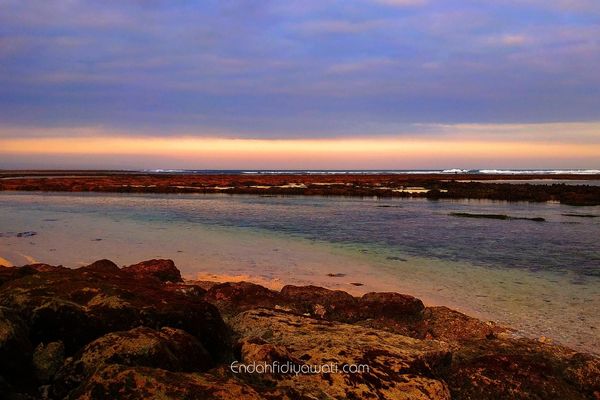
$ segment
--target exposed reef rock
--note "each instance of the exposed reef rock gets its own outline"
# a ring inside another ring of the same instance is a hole
[[[134,274],[138,274],[146,276],[153,276],[164,282],[183,282],[180,272],[175,266],[174,262],[172,260],[158,259],[153,259],[129,266],[122,269],[124,271]]]
[[[287,361],[299,365],[325,366],[330,364],[341,368],[357,368],[355,373],[324,372],[311,374],[261,375],[255,378],[265,387],[275,386],[275,392],[292,388],[306,398],[337,398],[362,399],[369,398],[404,399],[450,399],[448,385],[440,378],[450,366],[451,356],[448,345],[440,342],[418,340],[399,335],[348,324],[327,321],[276,311],[259,309],[243,312],[232,321],[233,330],[246,340],[241,344],[241,362],[245,364],[279,361],[283,363]],[[365,365],[368,369],[361,370]]]
[[[86,345],[73,357],[65,363],[55,379],[54,395],[58,398],[62,398],[92,375],[99,369],[111,364],[116,364],[128,366],[140,366],[156,368],[172,371],[205,371],[211,368],[214,364],[212,357],[196,338],[184,331],[178,329],[167,327],[157,330],[145,327],[138,327],[128,331],[112,332]]]
[[[260,395],[250,386],[242,383],[231,377],[218,377],[211,374],[183,373],[177,373],[158,368],[134,367],[112,364],[104,367],[95,372],[82,386],[71,393],[69,399],[88,400],[112,399],[131,400],[153,400],[174,399],[197,400],[259,400],[265,398]]]
[[[63,364],[65,358],[64,353],[64,343],[60,342],[51,342],[47,344],[41,343],[37,346],[33,354],[33,361],[34,373],[39,382],[46,383],[52,379]]]
[[[229,345],[227,341],[227,329],[215,307],[199,298],[174,290],[166,289],[167,285],[154,277],[119,269],[113,262],[102,260],[78,269],[64,269],[48,272],[36,272],[17,279],[10,280],[0,287],[0,305],[10,308],[19,314],[28,324],[31,343],[62,341],[65,345],[67,355],[71,355],[87,343],[109,332],[127,330],[140,326],[159,329],[165,326],[182,329],[195,336],[216,359],[221,357]]]
[[[0,398],[15,399],[440,399],[600,399],[600,358],[530,339],[516,337],[509,329],[478,320],[445,307],[427,307],[417,298],[395,293],[368,293],[361,297],[314,286],[286,286],[279,292],[246,282],[216,284],[185,282],[171,260],[152,260],[122,268],[105,259],[74,270],[42,264],[0,269]],[[252,373],[241,366],[268,365],[292,368]]]
[[[461,173],[433,174],[290,174],[218,174],[152,173],[101,171],[54,171],[49,178],[49,171],[0,171],[0,190],[90,192],[153,193],[208,193],[253,194],[265,196],[286,195],[364,196],[385,198],[394,197],[416,197],[432,199],[452,199],[465,198],[537,202],[556,201],[571,205],[600,205],[600,187],[589,185],[568,185],[564,184],[538,185],[525,183],[527,179],[547,179],[568,180],[599,179],[600,175],[554,174],[542,175],[494,175]],[[503,179],[524,180],[524,183],[492,183]]]

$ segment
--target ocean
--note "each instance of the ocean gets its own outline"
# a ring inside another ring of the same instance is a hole
[[[513,203],[476,200],[432,201],[421,199],[381,199],[371,198],[178,194],[124,194],[0,192],[0,263],[20,265],[31,262],[42,262],[77,267],[101,258],[108,258],[122,265],[152,258],[172,258],[188,279],[250,280],[275,288],[288,284],[314,284],[348,291],[357,295],[371,291],[397,291],[422,298],[427,304],[448,306],[480,318],[491,320],[516,328],[519,334],[545,336],[575,348],[595,352],[600,348],[600,315],[600,207],[581,208],[552,203]],[[452,213],[503,214],[518,218],[542,217],[545,222],[515,219],[507,220],[464,218]]]

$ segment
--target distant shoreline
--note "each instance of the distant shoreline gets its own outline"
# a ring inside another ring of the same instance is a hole
[[[513,174],[453,173],[430,172],[422,173],[407,172],[383,173],[349,172],[339,173],[332,171],[325,173],[258,172],[254,173],[218,173],[214,171],[209,173],[117,171],[87,170],[5,170],[0,172],[0,191],[108,192],[121,193],[213,193],[270,195],[343,196],[397,198],[458,199],[482,199],[512,201],[545,202],[551,201],[569,205],[582,206],[600,205],[600,186],[563,184],[539,185],[528,184],[527,180],[600,181],[600,174],[549,173]]]
[[[202,169],[198,170],[186,169],[103,169],[0,169],[0,179],[4,177],[25,176],[35,176],[50,175],[54,176],[77,175],[89,175],[93,176],[104,175],[209,175],[266,175],[281,176],[290,175],[294,176],[311,175],[333,176],[337,175],[348,176],[373,176],[385,175],[417,177],[424,176],[447,177],[465,176],[474,177],[478,179],[547,179],[600,179],[600,169],[541,169],[533,170],[517,169],[513,170],[503,169],[449,169],[427,170],[423,169],[405,170],[388,170],[384,169],[374,170],[347,170],[307,169],[303,170],[285,169],[281,170],[273,169],[246,169],[218,170]]]

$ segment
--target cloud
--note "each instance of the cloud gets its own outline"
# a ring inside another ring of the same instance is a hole
[[[299,32],[310,34],[352,34],[368,32],[376,29],[380,29],[388,25],[388,21],[382,20],[351,21],[345,20],[310,20],[297,25],[296,28]]]
[[[402,1],[368,0],[285,2],[210,1],[199,4],[193,2],[137,1],[103,2],[74,0],[54,2],[0,1],[0,119],[8,125],[26,127],[102,126],[127,136],[132,132],[158,136],[178,133],[203,134],[207,132],[229,136],[274,138],[357,136],[363,134],[392,134],[400,128],[417,124],[570,122],[595,120],[600,108],[600,77],[595,68],[600,64],[600,30],[592,2],[582,0],[526,1]]]
[[[370,0],[375,3],[394,7],[403,7],[422,6],[428,3],[428,0]]]

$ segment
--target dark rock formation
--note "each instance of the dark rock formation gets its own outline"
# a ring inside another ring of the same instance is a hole
[[[109,260],[103,259],[94,262],[86,266],[80,268],[81,270],[98,272],[101,273],[110,273],[119,272],[120,268],[113,262]]]
[[[158,331],[147,327],[139,327],[128,331],[112,332],[88,344],[79,351],[74,357],[67,361],[56,377],[54,392],[55,396],[61,398],[77,387],[100,368],[112,364],[158,368],[171,371],[204,371],[215,365],[212,357],[196,338],[184,331],[177,329],[165,327]]]
[[[179,271],[175,266],[172,260],[160,259],[153,259],[129,266],[122,269],[125,272],[140,275],[149,276],[153,276],[164,282],[183,282]]]
[[[454,352],[452,367],[447,379],[454,399],[586,399],[600,398],[600,359],[571,351],[562,347],[548,345],[525,339],[505,339],[503,340],[479,340],[464,344]]]
[[[396,399],[450,399],[448,386],[441,378],[450,366],[451,354],[447,345],[441,342],[417,340],[403,336],[342,323],[326,321],[283,312],[259,309],[243,312],[232,321],[232,328],[242,337],[256,339],[243,343],[241,350],[241,362],[245,364],[268,362],[279,360],[316,366],[333,365],[340,367],[339,373],[292,374],[280,374],[276,377],[259,375],[256,379],[264,379],[270,382],[261,382],[266,386],[275,385],[275,392],[291,387],[307,398],[347,398],[354,399],[373,398]],[[363,366],[369,366],[355,373],[343,372],[342,366],[359,369]],[[260,340],[266,341],[261,345]]]
[[[227,338],[227,329],[215,307],[198,298],[179,291],[166,289],[166,285],[155,278],[121,271],[111,262],[103,260],[75,270],[66,269],[52,272],[30,274],[22,278],[7,282],[0,289],[0,305],[15,309],[28,325],[30,330],[30,338],[33,343],[53,341],[62,341],[65,345],[67,354],[72,354],[84,345],[109,332],[130,329],[141,325],[156,329],[166,326],[183,329],[192,334],[218,359],[228,347]]]
[[[56,373],[63,364],[65,358],[64,353],[64,344],[61,342],[51,342],[47,344],[40,343],[36,348],[33,354],[33,364],[35,376],[40,383],[47,383],[54,377]]]
[[[209,374],[183,373],[172,372],[161,369],[142,367],[134,367],[112,364],[104,367],[95,372],[83,385],[72,393],[70,398],[83,400],[106,399],[136,400],[145,399],[167,399],[204,400],[256,400],[265,399],[250,386],[242,383],[231,377],[220,377]]]
[[[259,399],[371,398],[384,399],[600,399],[600,362],[597,356],[578,353],[562,347],[516,337],[508,329],[470,317],[445,307],[425,307],[418,298],[395,293],[369,293],[357,298],[343,292],[312,286],[287,286],[277,292],[248,282],[184,284],[172,261],[152,260],[121,269],[108,260],[102,260],[76,270],[40,264],[0,270],[0,398],[15,399]],[[285,364],[297,369],[256,374],[234,371],[233,365]],[[301,372],[306,368],[322,368],[319,373]],[[359,368],[351,373],[343,368]],[[220,318],[221,311],[229,325]]]
[[[0,172],[0,176],[14,178],[0,181],[0,190],[90,192],[155,193],[215,193],[273,195],[375,196],[383,198],[394,197],[419,197],[433,199],[448,199],[467,198],[537,202],[556,201],[571,205],[600,205],[600,186],[555,184],[551,185],[535,185],[524,183],[489,183],[495,180],[559,179],[564,180],[599,179],[599,175],[519,175],[451,174],[302,174],[263,174],[250,176],[246,174],[173,174],[133,173],[109,171],[86,172],[74,171],[55,171],[53,179],[47,179],[48,172],[7,172]],[[409,187],[421,187],[424,191],[410,192],[404,190]]]
[[[13,311],[4,307],[0,307],[0,376],[20,381],[26,375],[30,374],[31,366],[32,346],[28,338],[29,335],[28,328],[22,319]]]

